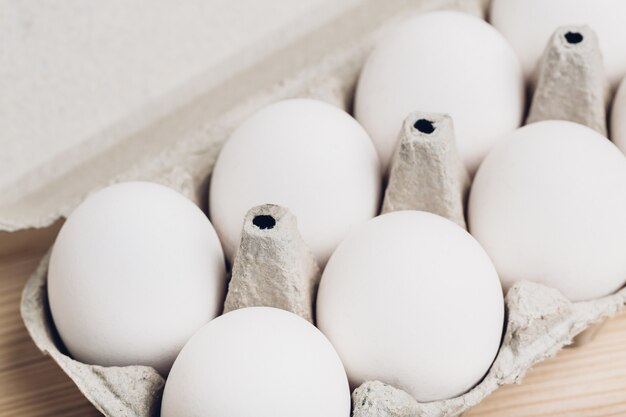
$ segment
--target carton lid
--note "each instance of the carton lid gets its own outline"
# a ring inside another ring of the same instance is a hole
[[[37,1],[16,2],[6,7],[0,19],[0,92],[0,231],[46,226],[68,213],[89,191],[121,178],[150,180],[164,176],[161,154],[174,147],[188,146],[192,136],[216,134],[219,138],[204,140],[204,145],[222,140],[223,135],[212,121],[229,110],[240,107],[254,95],[315,66],[326,56],[366,37],[372,29],[404,9],[425,9],[454,4],[467,4],[474,8],[483,0],[348,0],[340,2],[325,0],[298,2],[287,0],[185,0],[174,5],[165,0],[144,3],[119,0],[86,3],[80,0],[72,0],[51,6]],[[170,175],[178,181],[185,175]]]
[[[72,0],[51,6],[35,1],[19,2],[7,5],[0,20],[0,32],[4,34],[0,47],[0,129],[0,196],[15,194],[14,185],[37,183],[41,178],[55,175],[116,144],[130,134],[212,87],[219,85],[232,75],[255,63],[362,1],[313,0],[302,2],[271,0],[260,2],[253,0],[187,0],[174,4],[165,0],[147,3],[118,0],[107,2],[85,2]],[[58,166],[59,159],[64,162],[63,167]]]

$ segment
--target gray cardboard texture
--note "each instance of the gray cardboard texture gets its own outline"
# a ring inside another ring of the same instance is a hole
[[[452,118],[448,115],[416,112],[411,114],[405,119],[399,135],[398,142],[392,162],[382,210],[383,213],[400,210],[419,210],[431,212],[447,218],[465,228],[464,205],[470,182],[469,176],[460,157],[456,144]]]
[[[305,243],[299,233],[295,216],[287,209],[281,206],[268,204],[252,208],[245,217],[240,245],[234,260],[231,279],[224,306],[224,313],[240,308],[256,306],[266,306],[280,308],[297,314],[309,321],[314,322],[314,311],[313,307],[321,274],[321,271],[314,256]]]
[[[567,120],[586,125],[607,137],[606,109],[609,85],[605,72],[601,53],[595,32],[587,26],[568,26],[558,28],[550,39],[538,66],[538,79],[527,122],[531,123],[544,120]]]

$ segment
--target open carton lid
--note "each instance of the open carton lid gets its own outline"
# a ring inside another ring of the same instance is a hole
[[[198,199],[200,191],[190,183],[208,176],[216,153],[229,131],[224,114],[237,111],[239,120],[259,106],[290,95],[284,87],[287,79],[299,84],[322,73],[317,67],[331,54],[371,37],[372,30],[404,10],[455,6],[482,13],[482,0],[367,0],[294,2],[287,0],[253,1],[187,0],[174,7],[162,0],[151,3],[149,8],[121,1],[84,3],[74,0],[49,8],[35,2],[20,3],[8,8],[0,25],[5,40],[0,45],[0,115],[0,147],[0,230],[12,231],[33,227],[45,227],[69,213],[89,192],[120,180],[141,179],[162,182]],[[176,151],[192,158],[187,165],[166,155]],[[274,93],[282,85],[282,94]]]

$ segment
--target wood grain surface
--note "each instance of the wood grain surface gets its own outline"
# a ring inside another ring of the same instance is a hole
[[[626,416],[626,312],[608,321],[593,341],[581,347],[565,349],[556,357],[537,366],[528,373],[522,384],[502,388],[478,406],[466,413],[464,417],[561,417],[603,417]],[[0,417],[75,417],[99,416],[98,412],[85,400],[75,386],[56,366],[51,360],[41,355],[30,339],[19,316],[19,304],[22,287],[53,240],[60,223],[50,228],[38,231],[29,231],[12,234],[0,233]]]

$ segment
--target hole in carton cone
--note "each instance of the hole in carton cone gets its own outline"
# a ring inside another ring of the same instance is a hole
[[[258,215],[254,217],[252,223],[260,229],[271,229],[275,226],[276,222],[276,221],[273,216],[267,215]]]
[[[415,128],[419,131],[426,134],[431,134],[435,129],[433,122],[430,121],[425,119],[418,119],[414,124],[414,128]]]
[[[575,32],[567,32],[564,36],[567,42],[571,44],[577,44],[583,41],[584,39],[583,35],[581,33]]]

